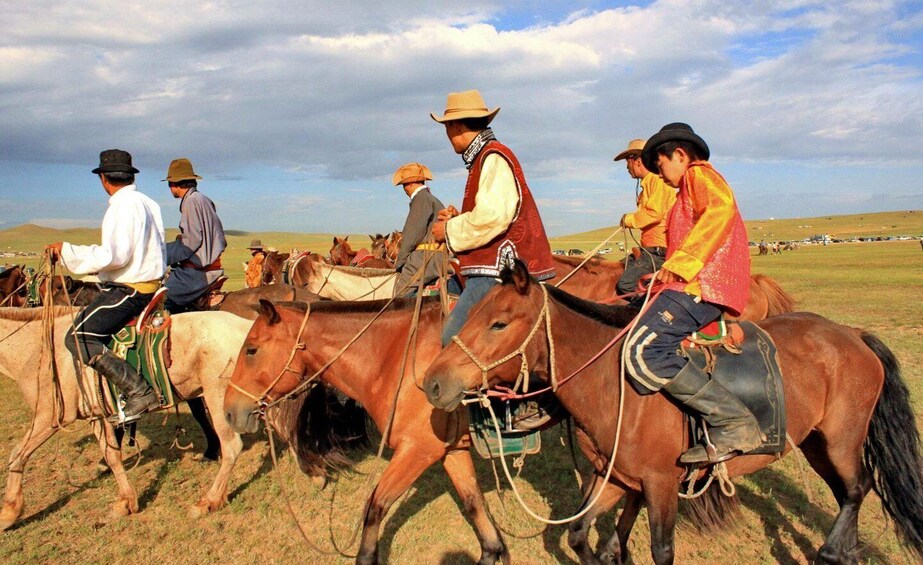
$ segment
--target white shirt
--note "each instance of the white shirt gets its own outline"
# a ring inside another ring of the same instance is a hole
[[[515,219],[519,211],[520,195],[512,169],[508,161],[497,153],[492,153],[484,159],[479,180],[474,208],[451,219],[446,224],[446,238],[451,250],[455,252],[479,248],[487,244],[497,236],[505,232]]]
[[[137,190],[134,184],[120,189],[109,198],[109,204],[102,223],[102,244],[83,246],[63,243],[61,257],[66,268],[76,274],[98,273],[101,282],[136,283],[158,280],[163,277],[166,267],[166,254],[164,229],[159,204]]]

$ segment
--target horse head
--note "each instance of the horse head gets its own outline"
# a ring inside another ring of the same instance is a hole
[[[402,240],[402,231],[395,230],[390,235],[386,247],[386,258],[392,262],[392,263],[396,261],[399,253]]]
[[[388,243],[388,236],[381,234],[376,234],[375,236],[369,235],[371,242],[370,252],[375,258],[382,259],[387,259]]]
[[[262,263],[261,282],[262,286],[281,282],[281,275],[284,263],[291,255],[288,253],[281,254],[276,251],[271,251],[266,254]]]
[[[300,334],[292,341],[293,328],[299,327],[306,314],[308,305],[301,302],[286,302],[274,303],[263,299],[259,300],[259,315],[250,330],[242,346],[225,395],[225,418],[238,433],[252,433],[258,431],[259,417],[266,405],[279,399],[297,387],[302,381],[304,365],[296,350],[304,350]]]
[[[492,289],[472,310],[466,322],[452,342],[434,359],[427,371],[423,383],[423,389],[430,403],[440,409],[451,411],[458,407],[466,392],[489,387],[501,383],[511,386],[520,378],[524,360],[529,373],[547,364],[547,340],[538,338],[538,334],[544,335],[545,293],[541,287],[530,275],[523,261],[516,260],[513,266],[506,269],[501,273],[502,284]]]
[[[348,236],[341,239],[334,236],[332,247],[329,254],[333,265],[349,266],[353,258],[358,252],[353,251],[348,242]]]

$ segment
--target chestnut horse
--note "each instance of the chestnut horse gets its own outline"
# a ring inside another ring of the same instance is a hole
[[[0,305],[5,306],[16,307],[24,305],[26,294],[24,286],[26,279],[23,265],[15,265],[0,272]]]
[[[386,247],[386,257],[392,264],[396,263],[402,241],[402,231],[395,230],[389,236]]]
[[[466,353],[455,341],[439,354],[427,371],[423,387],[435,407],[454,411],[467,391],[479,390],[485,378],[490,384],[515,382],[521,370],[520,356],[531,374],[547,380],[554,370],[559,376],[555,395],[572,416],[585,438],[582,444],[600,475],[605,471],[615,442],[621,393],[624,400],[621,442],[618,446],[610,483],[592,486],[585,493],[584,506],[598,487],[604,490],[603,511],[627,493],[641,494],[648,507],[652,557],[657,564],[673,563],[678,486],[686,470],[678,465],[678,457],[684,450],[683,413],[662,394],[642,396],[619,381],[620,348],[618,344],[572,378],[565,377],[610,344],[632,317],[623,307],[594,304],[533,282],[522,263],[503,273],[504,284],[494,288],[474,309],[457,338],[469,348]],[[831,489],[841,509],[818,555],[818,561],[829,563],[851,562],[858,542],[858,515],[861,502],[872,487],[877,492],[901,539],[919,559],[923,556],[923,481],[919,433],[894,354],[874,335],[809,313],[793,313],[771,317],[758,323],[775,340],[783,381],[788,436]],[[743,455],[726,462],[730,477],[758,471],[778,458],[774,455]],[[597,514],[594,509],[572,527],[570,541],[584,562],[598,562],[586,545],[586,533]],[[616,561],[627,557],[627,532],[620,525],[601,557]],[[519,349],[524,353],[482,375],[472,358],[486,365]],[[554,343],[554,367],[549,366],[550,343]]]
[[[335,237],[329,254],[332,265],[349,266],[378,269],[392,269],[393,265],[389,264],[387,260],[378,258],[364,248],[358,251],[354,251],[351,247],[347,236],[342,239]],[[360,264],[355,264],[357,256],[369,257],[361,259]],[[372,240],[374,245],[375,239],[373,236],[369,236]],[[383,242],[385,236],[380,236]]]
[[[262,311],[245,340],[224,399],[227,420],[239,433],[258,431],[260,405],[282,397],[330,363],[317,377],[362,404],[394,452],[367,502],[363,516],[363,528],[357,563],[377,563],[379,528],[391,506],[429,466],[441,460],[477,532],[482,552],[479,563],[495,563],[498,558],[508,561],[508,554],[501,536],[487,510],[477,482],[469,447],[467,413],[449,413],[433,409],[416,383],[431,360],[441,349],[441,306],[437,298],[423,299],[414,347],[410,348],[405,371],[404,354],[413,326],[413,300],[395,300],[338,358],[334,355],[364,329],[388,302],[320,302],[310,305],[310,314],[305,304],[261,302]]]

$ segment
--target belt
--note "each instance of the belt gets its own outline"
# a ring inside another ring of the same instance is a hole
[[[180,268],[185,268],[208,272],[222,269],[221,260],[219,256],[215,261],[208,265],[201,267],[195,264],[189,260],[184,260],[179,263]]]
[[[414,250],[431,251],[441,251],[445,248],[444,244],[440,243],[423,243],[416,246]]]

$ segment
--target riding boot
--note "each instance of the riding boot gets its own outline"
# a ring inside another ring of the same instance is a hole
[[[122,424],[138,420],[142,414],[161,405],[157,395],[149,384],[124,360],[107,351],[92,358],[89,364],[96,372],[103,376],[121,392],[125,399],[123,410],[125,419],[115,421]]]
[[[688,362],[674,378],[664,385],[663,390],[694,413],[699,415],[707,426],[707,437],[711,444],[693,446],[680,457],[680,462],[684,464],[711,464],[720,462],[757,448],[762,444],[761,433],[756,419],[747,407],[694,363]]]

